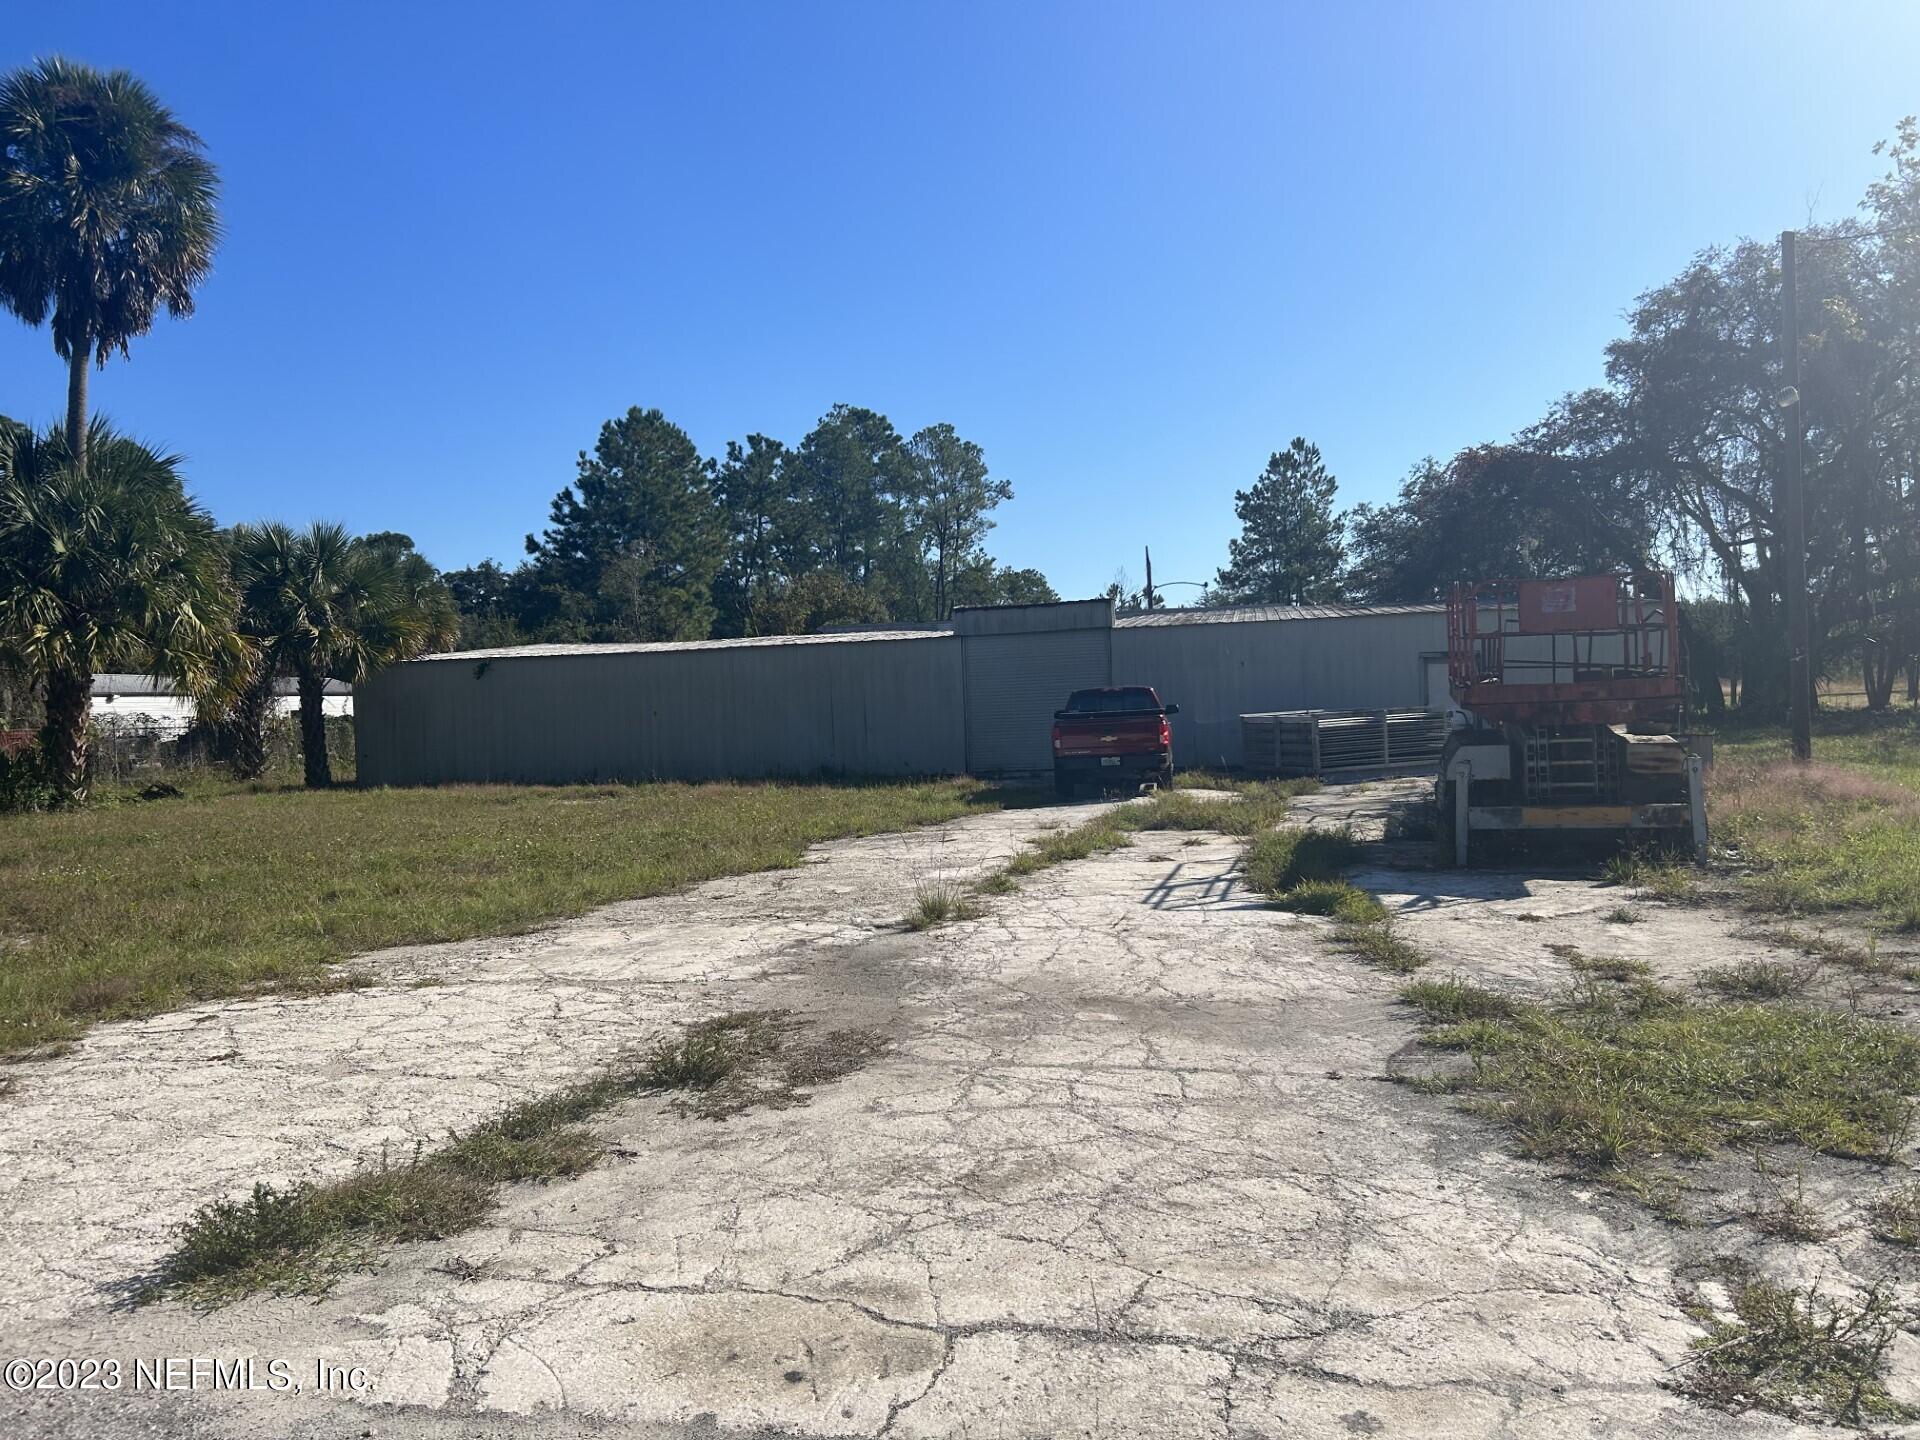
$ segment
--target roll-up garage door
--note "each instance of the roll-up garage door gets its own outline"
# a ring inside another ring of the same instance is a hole
[[[1108,686],[1111,682],[1111,630],[1104,627],[991,635],[966,635],[963,641],[968,771],[976,776],[1045,771],[1051,769],[1051,720],[1073,689]]]

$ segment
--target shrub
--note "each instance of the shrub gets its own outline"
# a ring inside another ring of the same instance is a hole
[[[42,752],[36,743],[11,753],[0,747],[0,813],[32,812],[57,808],[64,797],[42,760]]]

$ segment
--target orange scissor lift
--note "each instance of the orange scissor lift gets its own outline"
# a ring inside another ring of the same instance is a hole
[[[1448,599],[1449,681],[1454,710],[1437,783],[1442,817],[1452,819],[1456,863],[1467,864],[1475,832],[1586,832],[1685,844],[1703,858],[1707,843],[1701,753],[1685,732],[1685,665],[1671,574],[1653,571],[1630,574],[1456,583]]]

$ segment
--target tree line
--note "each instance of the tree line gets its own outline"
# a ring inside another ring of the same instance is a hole
[[[663,641],[803,633],[831,626],[943,622],[956,606],[1047,601],[1058,598],[1039,571],[1001,566],[983,548],[995,508],[1013,494],[1009,482],[991,474],[982,448],[942,422],[904,437],[876,410],[837,404],[793,447],[759,433],[729,444],[721,460],[705,459],[689,436],[657,409],[634,408],[602,425],[593,450],[579,454],[575,479],[552,500],[547,529],[526,539],[527,558],[511,570],[492,560],[444,575],[462,615],[462,642],[470,646],[553,641]]]
[[[45,325],[68,372],[65,423],[41,433],[0,416],[0,698],[43,717],[36,745],[24,757],[0,751],[0,802],[68,804],[86,797],[92,679],[100,672],[171,674],[194,698],[207,743],[243,777],[260,774],[276,685],[290,679],[297,695],[306,783],[331,783],[322,700],[328,679],[358,683],[383,666],[453,644],[549,640],[680,640],[814,630],[827,625],[941,621],[958,605],[1055,598],[1040,573],[996,565],[981,544],[1011,486],[990,472],[980,447],[941,423],[904,438],[876,411],[837,405],[794,448],[756,434],[712,462],[658,410],[633,409],[607,422],[514,571],[490,562],[441,577],[403,534],[355,536],[336,524],[243,524],[221,531],[186,492],[178,460],[120,434],[89,412],[89,372],[145,334],[161,312],[189,316],[220,239],[219,178],[199,139],[138,78],[53,57],[0,77],[0,304],[31,326]]]
[[[1335,486],[1316,448],[1301,440],[1274,456],[1255,485],[1235,496],[1242,529],[1209,602],[1353,600],[1376,603],[1437,600],[1454,580],[1672,566],[1693,598],[1687,609],[1695,672],[1723,676],[1742,705],[1769,714],[1788,699],[1781,482],[1794,414],[1804,414],[1804,479],[1813,675],[1855,670],[1871,708],[1884,708],[1903,674],[1909,698],[1920,697],[1920,125],[1908,117],[1879,148],[1889,168],[1865,193],[1857,216],[1799,232],[1799,406],[1782,408],[1782,276],[1776,245],[1748,239],[1704,250],[1675,278],[1640,295],[1628,313],[1626,333],[1606,347],[1604,383],[1563,397],[1509,443],[1480,445],[1414,465],[1391,502],[1335,511]],[[1702,696],[1709,709],[1722,703],[1717,684]]]
[[[52,57],[0,77],[0,304],[31,326],[45,325],[68,372],[65,423],[41,433],[0,416],[0,680],[30,692],[43,718],[36,744],[24,754],[0,753],[0,805],[70,804],[86,798],[92,681],[98,672],[129,671],[172,675],[197,699],[202,717],[242,776],[259,774],[275,682],[291,678],[298,694],[306,781],[331,782],[321,698],[328,678],[351,680],[455,638],[458,622],[450,594],[403,536],[356,537],[324,522],[299,531],[275,522],[220,531],[184,488],[178,460],[121,435],[89,411],[89,372],[148,332],[160,312],[188,316],[220,240],[218,175],[199,139],[136,77]]]

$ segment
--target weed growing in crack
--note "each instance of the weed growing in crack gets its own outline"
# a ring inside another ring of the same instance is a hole
[[[1749,960],[1701,971],[1698,984],[1729,998],[1755,1000],[1781,999],[1803,993],[1813,978],[1813,971],[1796,969],[1776,961]]]
[[[1456,974],[1439,978],[1413,981],[1401,990],[1399,998],[1421,1011],[1429,1019],[1449,1022],[1509,1019],[1518,1012],[1518,1004],[1507,997],[1475,985]]]
[[[1771,1238],[1803,1242],[1818,1242],[1835,1233],[1834,1228],[1805,1194],[1805,1168],[1796,1169],[1791,1189],[1775,1181],[1768,1173],[1763,1155],[1756,1151],[1755,1162],[1756,1179],[1752,1204],[1745,1214],[1749,1224],[1759,1233]]]
[[[1398,974],[1411,974],[1431,962],[1429,957],[1397,934],[1384,916],[1378,919],[1361,922],[1348,920],[1336,925],[1332,938],[1334,944],[1344,952],[1364,963]]]
[[[707,1090],[726,1080],[739,1064],[742,1048],[733,1035],[718,1029],[694,1027],[682,1036],[656,1044],[648,1053],[640,1072],[643,1083],[650,1088],[666,1090]]]
[[[1603,875],[1607,883],[1627,888],[1643,890],[1656,899],[1670,902],[1687,900],[1694,895],[1696,888],[1695,878],[1688,868],[1682,865],[1654,859],[1640,852],[1626,851],[1610,858],[1604,867]]]
[[[921,931],[949,922],[978,918],[982,911],[970,891],[955,881],[942,879],[922,882],[916,886],[913,902],[903,922],[908,930]]]
[[[1676,1389],[1700,1401],[1737,1413],[1759,1408],[1802,1421],[1830,1421],[1855,1425],[1920,1419],[1920,1409],[1893,1399],[1885,1385],[1888,1353],[1898,1332],[1914,1320],[1913,1312],[1897,1303],[1886,1281],[1873,1282],[1857,1301],[1822,1293],[1817,1286],[1786,1287],[1764,1278],[1746,1261],[1721,1260],[1708,1273],[1726,1287],[1731,1310],[1717,1310],[1697,1289],[1682,1296],[1683,1309],[1707,1330]]]
[[[260,1289],[283,1294],[322,1294],[339,1272],[368,1264],[376,1244],[438,1238],[473,1226],[490,1212],[495,1202],[491,1186],[416,1149],[410,1160],[394,1165],[386,1156],[345,1179],[324,1185],[302,1184],[284,1188],[258,1183],[245,1201],[219,1200],[202,1207],[180,1230],[178,1244],[167,1262],[165,1284],[201,1303],[219,1303]]]
[[[1601,916],[1604,923],[1628,925],[1643,923],[1646,917],[1639,911],[1627,905],[1617,905]]]
[[[478,1225],[498,1206],[501,1185],[579,1175],[602,1159],[605,1147],[581,1122],[643,1091],[680,1092],[690,1113],[720,1120],[753,1107],[804,1105],[809,1090],[851,1074],[885,1050],[885,1038],[866,1030],[813,1031],[778,1011],[750,1011],[714,1017],[655,1047],[637,1063],[615,1066],[596,1078],[514,1106],[432,1150],[417,1144],[407,1162],[394,1164],[387,1155],[339,1180],[282,1187],[258,1183],[247,1198],[206,1204],[178,1229],[175,1247],[147,1296],[171,1292],[208,1305],[260,1291],[285,1294],[323,1294],[342,1271],[374,1264],[381,1245],[440,1238]]]
[[[1593,979],[1621,983],[1652,979],[1651,967],[1643,960],[1609,956],[1589,956],[1571,944],[1558,943],[1547,946],[1548,951],[1566,962],[1576,975]]]
[[[1755,938],[1784,949],[1795,950],[1814,961],[1839,967],[1859,976],[1873,978],[1899,978],[1911,983],[1920,982],[1920,971],[1891,955],[1880,951],[1878,936],[1868,935],[1862,945],[1823,933],[1811,934],[1788,927],[1756,931]]]
[[[1908,1248],[1920,1248],[1920,1183],[1908,1183],[1886,1192],[1867,1206],[1870,1233],[1888,1243]]]

